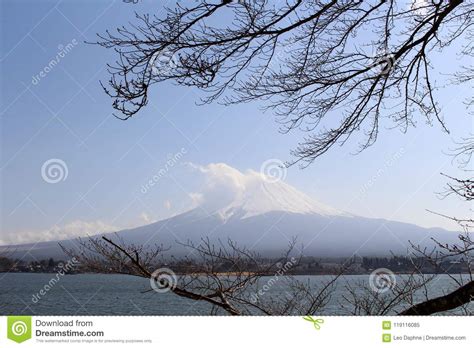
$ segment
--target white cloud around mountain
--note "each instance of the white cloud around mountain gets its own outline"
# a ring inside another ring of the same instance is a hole
[[[49,229],[43,230],[32,230],[20,232],[11,235],[7,235],[0,241],[0,245],[13,244],[31,243],[54,240],[61,240],[92,235],[121,230],[117,227],[100,220],[93,221],[76,220],[61,226],[55,225]]]
[[[191,192],[190,196],[196,206],[201,206],[202,208],[211,212],[234,201],[243,195],[248,184],[257,173],[250,171],[245,175],[236,169],[224,163],[213,163],[206,165],[200,165],[189,163],[190,167],[204,175],[204,185],[199,192]]]
[[[244,172],[238,170],[224,163],[213,163],[206,165],[188,164],[195,170],[205,176],[204,185],[200,192],[194,192],[190,194],[195,206],[210,214],[219,214],[225,219],[237,212],[244,214],[240,217],[247,217],[266,213],[272,211],[286,211],[296,213],[317,213],[323,215],[342,215],[340,211],[324,205],[312,199],[296,189],[282,181],[274,180],[263,174],[250,169]]]

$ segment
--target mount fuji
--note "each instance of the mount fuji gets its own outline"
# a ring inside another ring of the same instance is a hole
[[[268,256],[279,254],[286,248],[293,237],[297,237],[297,243],[304,248],[304,254],[325,257],[344,257],[353,255],[372,256],[385,256],[392,253],[405,255],[409,247],[409,241],[425,246],[432,246],[431,237],[448,244],[457,240],[458,233],[438,228],[424,228],[413,224],[356,216],[325,205],[314,200],[283,181],[254,171],[241,172],[223,163],[194,167],[208,176],[207,182],[202,192],[192,194],[196,203],[194,208],[184,213],[147,225],[116,232],[126,243],[172,246],[173,255],[187,254],[186,249],[175,242],[199,241],[204,237],[216,242],[230,239]],[[17,253],[23,253],[27,250],[35,258],[58,257],[62,254],[57,241],[32,244],[25,244],[10,247]],[[67,247],[75,246],[74,239],[60,242]]]

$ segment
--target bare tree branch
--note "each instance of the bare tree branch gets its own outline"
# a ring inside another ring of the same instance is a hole
[[[472,55],[472,17],[474,6],[473,2],[458,0],[417,2],[412,6],[392,0],[386,1],[351,1],[290,0],[278,6],[267,0],[223,1],[206,1],[188,6],[178,2],[174,8],[168,8],[164,17],[149,14],[137,15],[136,22],[99,35],[98,45],[116,51],[117,61],[109,66],[110,79],[103,90],[114,99],[113,106],[124,120],[134,116],[147,104],[151,85],[172,81],[180,85],[196,87],[208,93],[203,102],[212,102],[218,99],[227,104],[265,100],[267,108],[274,110],[285,133],[296,128],[310,133],[293,152],[295,159],[291,163],[309,164],[336,144],[344,144],[354,132],[364,131],[365,139],[360,145],[363,150],[376,141],[382,118],[389,119],[404,130],[415,123],[415,115],[420,114],[429,122],[435,118],[447,132],[436,95],[437,86],[432,73],[431,54],[448,46],[454,41],[467,42],[460,53]],[[454,83],[471,83],[470,70],[466,69],[456,76]]]

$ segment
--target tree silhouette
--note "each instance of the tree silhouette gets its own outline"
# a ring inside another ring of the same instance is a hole
[[[287,0],[277,5],[267,0],[205,1],[178,2],[161,17],[151,14],[136,15],[136,22],[99,35],[97,44],[116,51],[117,60],[108,66],[110,80],[101,86],[113,100],[116,117],[126,120],[136,115],[147,104],[152,86],[167,81],[200,89],[206,93],[201,102],[208,103],[219,101],[227,105],[262,100],[265,108],[273,111],[285,132],[300,130],[307,133],[294,150],[292,164],[308,165],[336,145],[342,145],[355,133],[363,133],[360,151],[376,142],[381,122],[389,122],[405,131],[420,119],[430,123],[434,120],[448,133],[438,100],[440,86],[435,78],[440,69],[432,58],[437,53],[443,53],[450,45],[468,60],[474,56],[473,2],[460,0],[418,0],[405,2],[392,0],[369,1],[345,0]],[[474,283],[470,271],[470,282],[460,285],[454,293],[414,305],[401,314],[430,314],[464,305],[474,297]],[[472,252],[472,240],[460,235],[460,245],[438,245],[445,253],[442,259],[453,256],[469,258]],[[472,201],[474,180],[451,178],[447,193],[453,193],[468,201]],[[465,84],[474,81],[474,66],[462,66],[446,83]],[[458,150],[468,163],[474,150],[473,139],[466,139]],[[473,218],[450,217],[466,228],[472,226]],[[435,261],[439,259],[414,246],[414,250]],[[411,295],[410,290],[396,294],[396,299]],[[365,301],[358,301],[358,308],[366,311]],[[471,107],[474,103],[472,95],[465,103]],[[125,0],[135,3],[139,0]]]
[[[364,139],[360,145],[363,150],[376,141],[382,119],[388,119],[405,131],[420,116],[430,123],[434,118],[447,132],[436,97],[437,85],[432,75],[436,67],[430,58],[435,51],[442,51],[455,41],[460,41],[460,54],[472,55],[474,3],[460,0],[440,1],[417,0],[413,3],[396,1],[344,1],[295,0],[276,5],[267,0],[207,1],[177,2],[175,7],[166,9],[164,17],[151,14],[136,15],[136,22],[99,35],[98,45],[116,50],[117,60],[108,66],[111,79],[102,87],[112,98],[117,117],[127,119],[135,115],[147,104],[151,86],[166,81],[172,81],[180,85],[196,87],[207,92],[202,102],[209,103],[218,100],[227,104],[264,100],[265,108],[273,109],[286,132],[297,128],[309,132],[293,152],[294,160],[305,166],[337,144],[342,144],[355,132],[364,132]],[[453,83],[472,82],[473,67],[462,68],[452,79]]]

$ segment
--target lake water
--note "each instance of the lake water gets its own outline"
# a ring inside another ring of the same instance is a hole
[[[40,292],[56,274],[50,274],[0,273],[0,315],[123,315],[208,315],[211,307],[205,303],[181,298],[171,293],[143,292],[150,289],[149,279],[120,275],[101,275],[93,274],[65,275],[42,296]],[[341,308],[340,302],[347,291],[344,286],[348,283],[368,282],[369,275],[351,275],[338,280],[336,289],[333,293],[329,303],[320,314],[327,315],[348,315],[347,311]],[[445,275],[439,275],[429,287],[430,297],[436,297],[455,289],[453,282]],[[321,284],[329,279],[329,276],[299,276],[298,279],[307,279],[316,284]],[[283,291],[275,285],[270,291]],[[472,302],[468,309],[474,313],[474,306]],[[464,314],[457,310],[448,314]]]

